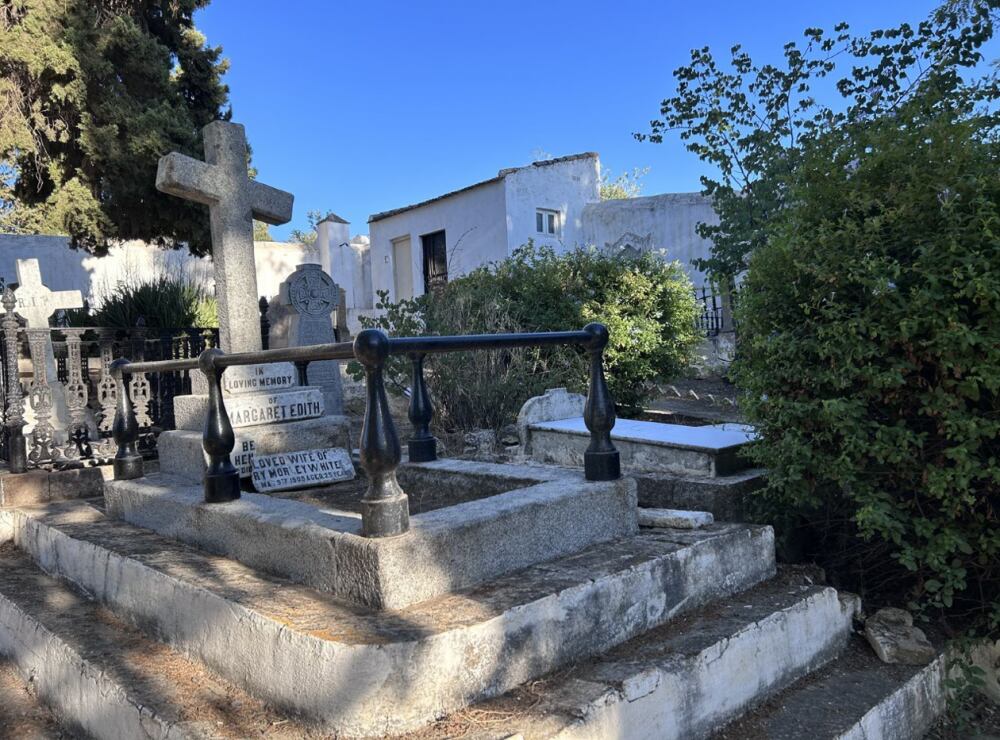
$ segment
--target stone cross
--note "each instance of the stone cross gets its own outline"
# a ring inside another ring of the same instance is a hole
[[[260,331],[253,235],[253,219],[274,225],[284,224],[291,219],[293,198],[291,194],[249,179],[247,169],[247,150],[244,126],[216,120],[203,128],[205,162],[174,152],[160,158],[155,186],[160,191],[209,206],[221,346],[226,352],[244,352],[261,350],[262,344]]]
[[[28,329],[49,329],[49,317],[58,310],[83,307],[83,299],[80,290],[60,291],[52,291],[42,283],[39,263],[38,259],[19,259],[16,263],[16,272],[19,286],[15,293],[17,301],[17,312],[26,320]]]

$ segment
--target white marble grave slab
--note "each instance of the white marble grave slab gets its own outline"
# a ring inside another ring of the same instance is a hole
[[[320,389],[312,387],[304,387],[272,393],[230,396],[225,402],[230,421],[234,428],[285,422],[322,416],[324,412],[324,400]]]
[[[227,367],[222,376],[222,388],[228,395],[237,395],[249,393],[268,393],[297,387],[297,372],[294,365],[289,362],[275,363]]]
[[[259,455],[252,458],[252,480],[256,489],[261,492],[290,490],[333,483],[340,481],[352,480],[355,476],[355,471],[348,451],[342,447],[284,452],[271,455]]]
[[[611,432],[611,440],[624,440],[648,444],[712,452],[745,445],[757,438],[753,428],[747,425],[731,424],[700,426],[690,426],[625,419],[619,419]],[[554,421],[533,423],[530,428],[579,435],[590,435],[582,417]]]

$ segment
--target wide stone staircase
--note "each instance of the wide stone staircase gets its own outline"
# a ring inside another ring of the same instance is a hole
[[[807,571],[777,568],[771,528],[716,521],[700,528],[640,527],[634,479],[594,484],[573,468],[441,460],[401,467],[403,487],[455,491],[451,504],[415,513],[408,534],[379,540],[360,537],[356,512],[326,510],[310,502],[251,494],[229,504],[202,504],[189,480],[162,474],[108,484],[103,498],[0,509],[0,652],[71,737],[119,738],[301,737],[664,738],[918,738],[943,707],[942,662],[889,675],[860,656],[853,624],[860,607],[857,598],[812,581]]]

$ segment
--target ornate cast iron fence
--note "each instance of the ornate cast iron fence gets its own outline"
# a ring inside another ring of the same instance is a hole
[[[0,458],[6,460],[11,473],[25,472],[29,467],[61,468],[111,460],[117,449],[111,436],[118,390],[109,368],[114,358],[127,355],[149,361],[196,357],[205,349],[218,345],[218,329],[153,329],[139,326],[128,330],[94,327],[61,327],[45,329],[26,329],[16,314],[16,297],[8,288],[0,299],[6,313],[0,321],[0,394],[2,398],[3,428],[0,437]],[[130,391],[140,432],[137,447],[149,457],[155,456],[155,439],[160,431],[173,428],[173,396],[190,392],[190,380],[186,371],[149,376],[140,373],[132,377]],[[52,348],[52,363],[47,362],[48,346]],[[64,411],[64,420],[55,418]],[[28,435],[23,431],[32,422]]]
[[[222,377],[227,367],[285,361],[296,363],[302,376],[311,361],[356,359],[364,366],[366,378],[366,407],[359,446],[361,463],[370,482],[362,501],[362,534],[371,538],[402,534],[409,529],[409,500],[397,481],[396,472],[401,460],[401,447],[390,412],[384,381],[384,364],[390,355],[407,355],[413,363],[413,390],[408,411],[415,435],[407,442],[412,462],[436,460],[436,443],[428,428],[434,412],[424,379],[423,364],[426,354],[549,345],[578,345],[590,354],[590,385],[583,418],[592,438],[585,454],[585,475],[588,480],[614,480],[620,477],[619,455],[609,436],[615,422],[615,407],[604,378],[603,355],[609,337],[605,326],[593,322],[580,331],[439,337],[390,338],[378,329],[362,330],[351,344],[347,342],[229,354],[215,348],[205,349],[198,358],[151,361],[114,360],[109,368],[117,386],[117,405],[112,434],[118,446],[114,461],[115,478],[125,480],[143,477],[143,457],[139,448],[140,427],[133,379],[138,376],[184,372],[198,368],[208,378],[209,406],[202,442],[209,462],[202,482],[206,503],[228,502],[240,497],[240,478],[230,458],[235,440],[222,393]]]

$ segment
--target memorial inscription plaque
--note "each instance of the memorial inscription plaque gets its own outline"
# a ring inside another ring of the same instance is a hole
[[[289,490],[329,484],[341,481],[352,480],[356,475],[348,450],[341,448],[326,448],[274,454],[270,455],[256,455],[252,457],[252,480],[256,489],[260,492]]]

